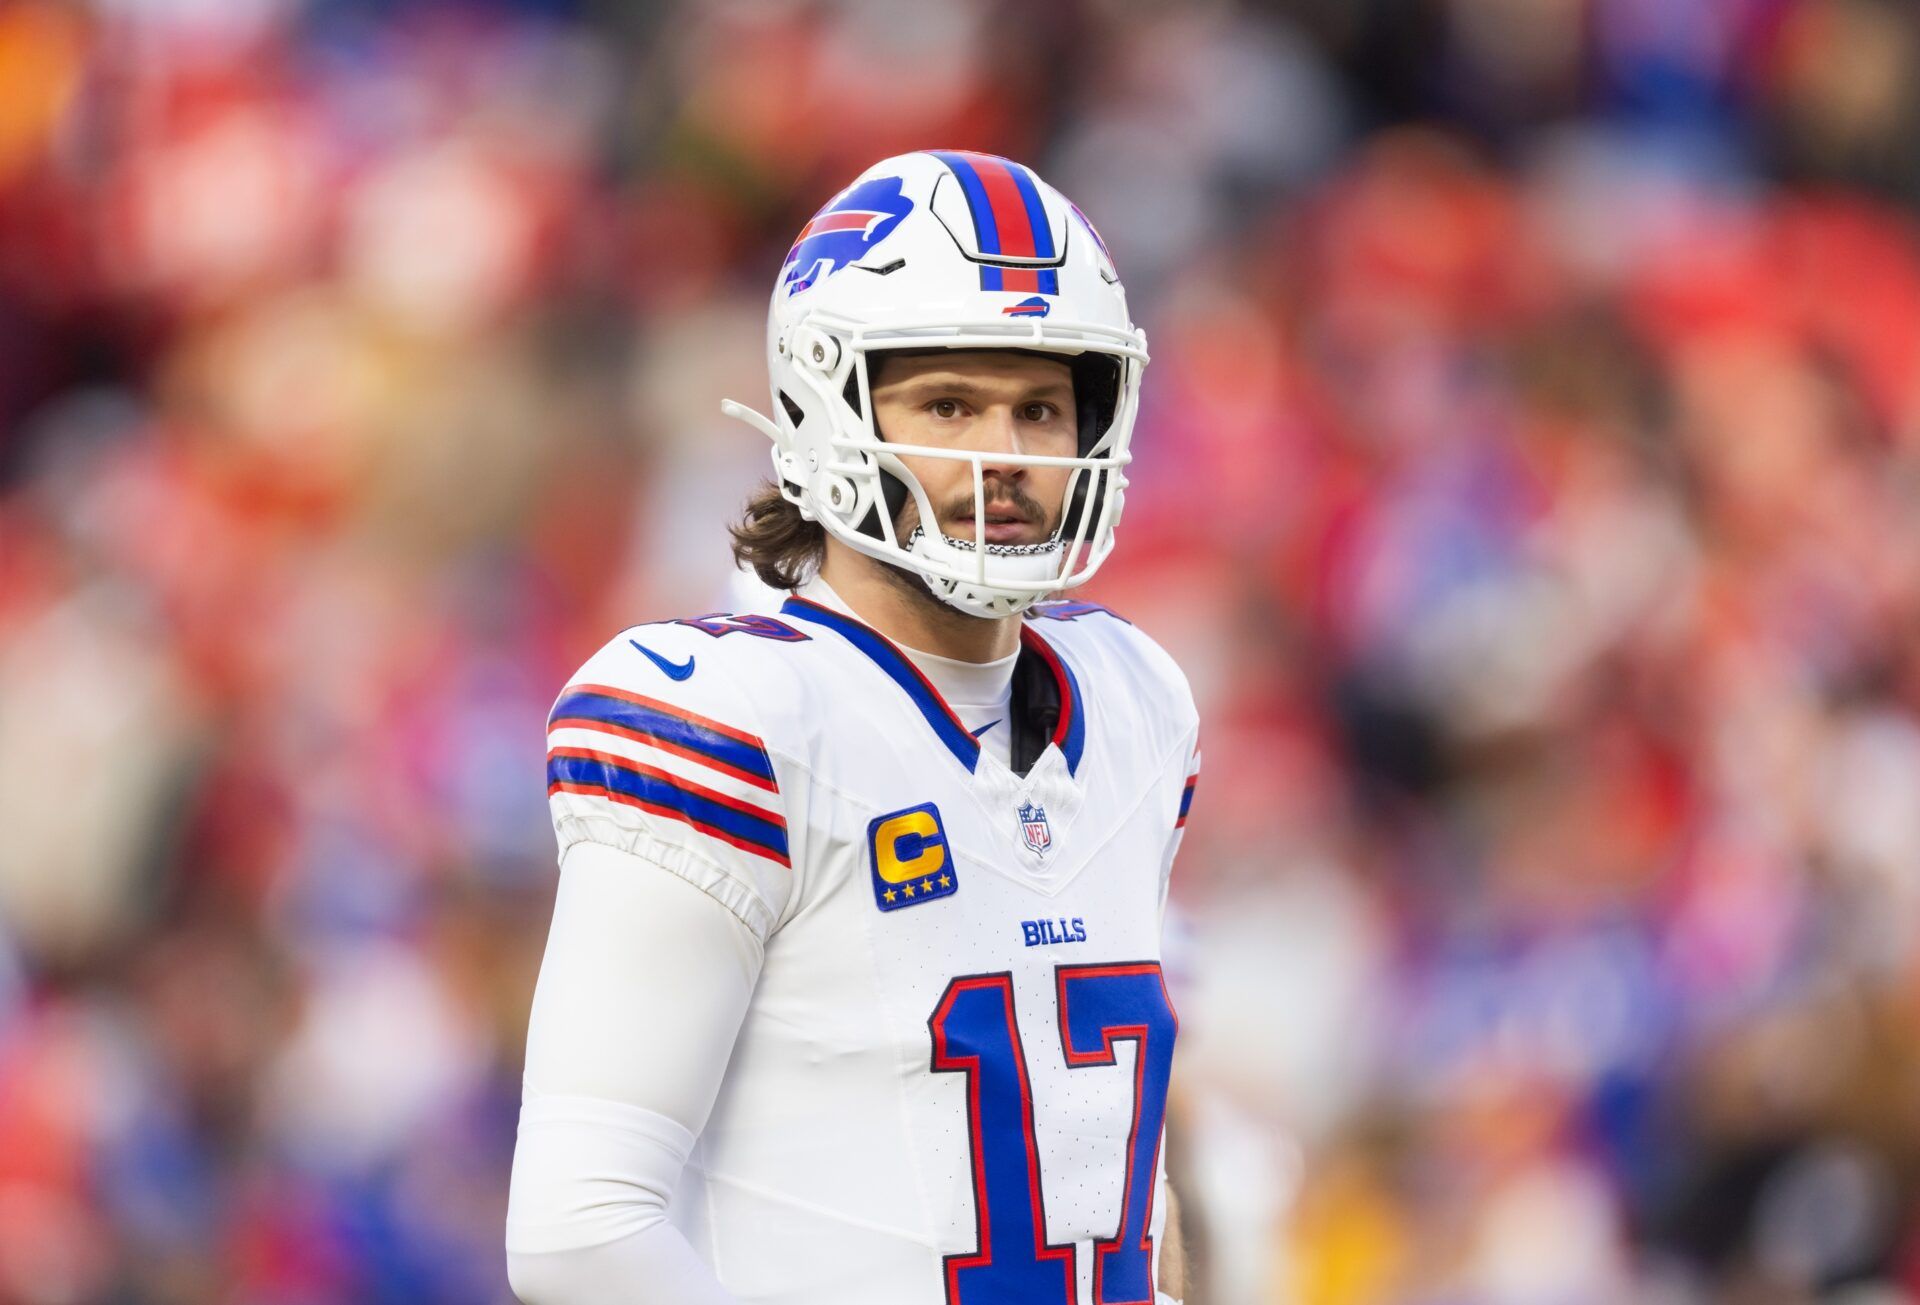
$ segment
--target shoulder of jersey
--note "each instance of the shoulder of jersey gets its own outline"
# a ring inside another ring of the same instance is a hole
[[[642,854],[711,894],[764,939],[793,898],[795,843],[805,832],[789,822],[804,789],[795,785],[799,669],[785,663],[811,646],[799,632],[770,617],[710,616],[624,629],[589,658],[559,693],[547,721],[547,793],[561,851],[583,839]]]
[[[1082,601],[1058,601],[1038,604],[1028,611],[1027,621],[1034,631],[1063,652],[1089,682],[1082,686],[1082,692],[1097,699],[1110,710],[1125,709],[1142,713],[1147,725],[1177,733],[1191,729],[1198,719],[1189,683],[1175,660],[1152,638],[1119,614],[1101,605]]]
[[[777,617],[763,614],[711,614],[628,627],[606,643],[573,674],[554,709],[558,715],[570,695],[606,690],[603,697],[643,708],[669,709],[721,733],[749,735],[757,748],[793,751],[801,692],[806,680],[794,657],[810,640],[809,632]]]

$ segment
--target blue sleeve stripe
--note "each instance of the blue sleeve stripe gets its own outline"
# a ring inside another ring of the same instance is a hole
[[[1190,778],[1184,788],[1179,810],[1180,817],[1184,819],[1189,812],[1194,794],[1196,781]]]
[[[671,752],[704,762],[768,791],[778,791],[771,761],[759,739],[666,704],[602,686],[582,686],[563,694],[549,719],[549,729],[571,724],[604,729],[649,742]]]
[[[786,827],[784,819],[662,772],[588,749],[556,748],[548,756],[548,793],[567,792],[600,796],[684,823],[725,843],[790,867]]]

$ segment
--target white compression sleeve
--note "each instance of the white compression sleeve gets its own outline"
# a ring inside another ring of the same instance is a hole
[[[529,1305],[590,1305],[601,1300],[663,1305],[724,1305],[730,1298],[664,1213],[690,1149],[714,1101],[760,967],[761,944],[747,926],[710,896],[661,867],[617,849],[583,842],[567,851],[529,1028],[523,1111],[510,1188],[507,1239],[510,1281]]]
[[[523,1105],[509,1198],[507,1237],[509,1281],[515,1293],[530,1305],[735,1305],[677,1228],[666,1222],[665,1209],[693,1139],[672,1119],[644,1109],[596,1098],[529,1096]]]

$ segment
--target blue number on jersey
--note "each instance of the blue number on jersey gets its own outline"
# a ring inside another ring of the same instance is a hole
[[[947,1301],[959,1305],[1072,1305],[1076,1276],[1074,1247],[1045,1245],[1045,1222],[1027,1069],[1014,1011],[1011,975],[1002,973],[953,979],[929,1022],[933,1043],[933,1070],[965,1073],[978,1239],[975,1253],[946,1257]]]
[[[935,1071],[966,1074],[969,1136],[976,1206],[977,1250],[946,1258],[948,1305],[1072,1305],[1075,1295],[1075,1248],[1046,1243],[1044,1205],[1025,1056],[1014,1010],[1011,975],[1001,973],[955,978],[929,1020]],[[1152,1243],[1149,1237],[1176,1022],[1157,962],[1061,967],[1056,971],[1059,1021],[1067,1066],[1114,1066],[1116,1042],[1136,1042],[1132,1126],[1129,1132],[1121,1222],[1113,1238],[1096,1243],[1094,1275],[1096,1305],[1152,1303]]]
[[[1121,1225],[1112,1239],[1097,1244],[1094,1265],[1094,1300],[1101,1305],[1153,1302],[1151,1220],[1172,1055],[1178,1025],[1157,962],[1060,968],[1057,972],[1059,1016],[1064,1052],[1069,1067],[1115,1065],[1115,1043],[1134,1040],[1134,1119],[1129,1135]]]

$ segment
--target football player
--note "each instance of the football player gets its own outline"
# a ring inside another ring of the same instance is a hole
[[[550,716],[548,782],[563,871],[533,1008],[507,1230],[511,1282],[526,1302],[834,1305],[1163,1305],[1181,1294],[1161,1139],[1177,1020],[1158,963],[1167,882],[1198,769],[1195,710],[1182,674],[1153,641],[1103,607],[1051,598],[1091,577],[1113,548],[1146,349],[1105,246],[1080,211],[1023,165],[985,154],[930,151],[883,160],[825,206],[799,234],[775,286],[767,336],[772,416],[726,406],[772,439],[775,478],[734,529],[736,558],[790,596],[770,610],[659,622],[621,631],[564,688]]]

